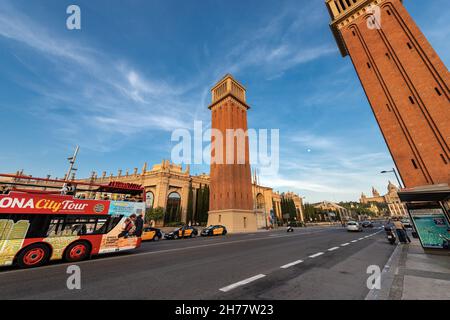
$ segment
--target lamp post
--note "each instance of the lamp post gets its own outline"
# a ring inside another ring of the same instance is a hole
[[[66,159],[69,161],[69,167],[64,180],[67,181],[71,180],[70,179],[70,175],[72,174],[72,180],[76,179],[75,178],[75,173],[77,170],[77,168],[74,168],[74,163],[75,165],[76,160],[79,150],[79,146],[76,146],[76,148],[73,156]],[[65,194],[69,191],[67,189],[68,182],[64,183],[63,187],[61,191],[61,194]]]
[[[397,173],[395,169],[396,168],[392,168],[392,170],[386,170],[379,172],[383,174],[386,173],[394,173],[395,176],[399,185],[400,189],[404,188],[403,187],[401,183]]]

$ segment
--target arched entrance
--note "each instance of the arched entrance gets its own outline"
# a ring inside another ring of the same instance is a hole
[[[165,224],[170,223],[176,222],[180,222],[181,220],[181,197],[179,193],[177,192],[173,192],[168,195],[167,199],[166,212],[164,218],[164,220]]]
[[[260,210],[264,210],[265,208],[265,201],[264,197],[262,193],[259,193],[256,198],[256,209]]]
[[[153,208],[154,204],[154,196],[153,192],[149,191],[146,192],[146,197],[145,201],[146,205],[146,208],[151,209]]]

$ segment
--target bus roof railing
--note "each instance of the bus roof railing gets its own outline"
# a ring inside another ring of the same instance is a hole
[[[74,180],[68,180],[44,178],[35,177],[26,175],[8,174],[0,174],[0,177],[15,179],[11,181],[0,181],[0,185],[9,185],[26,187],[39,188],[62,189],[64,185],[70,184],[76,188],[78,192],[95,192],[112,193],[136,195],[141,194],[145,191],[142,185],[131,183],[125,183],[116,181],[112,181],[107,184],[101,184],[90,182],[85,182]],[[56,184],[61,183],[61,186],[49,184],[39,184],[39,182],[44,183],[52,183]],[[21,191],[32,192],[36,192],[36,190],[29,190],[21,189]]]

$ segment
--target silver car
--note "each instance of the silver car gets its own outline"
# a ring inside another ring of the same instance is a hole
[[[362,232],[363,230],[363,229],[360,223],[353,221],[349,221],[347,224],[347,231],[352,232]]]

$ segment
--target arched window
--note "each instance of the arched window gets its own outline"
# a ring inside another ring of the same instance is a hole
[[[265,207],[265,203],[264,196],[260,193],[259,193],[256,198],[256,205],[257,209],[264,209]]]
[[[145,202],[146,204],[146,208],[153,208],[154,204],[154,196],[153,192],[149,191],[147,191],[146,194],[146,198]]]
[[[178,222],[182,221],[181,220],[181,197],[178,192],[173,192],[168,195],[166,209],[166,211],[164,219],[165,223]]]

